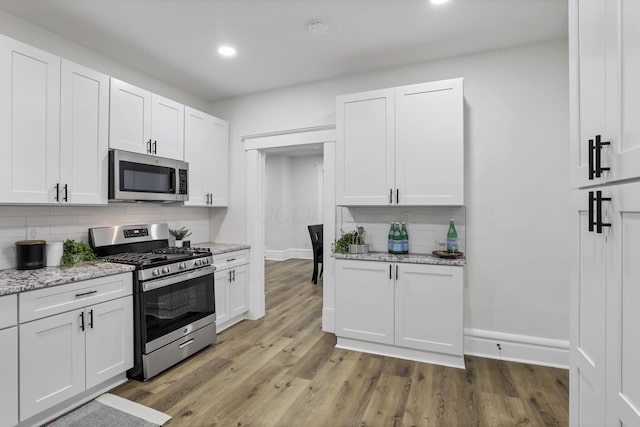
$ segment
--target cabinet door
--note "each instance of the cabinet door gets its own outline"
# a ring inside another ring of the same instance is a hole
[[[117,79],[110,78],[110,126],[109,147],[138,153],[151,154],[151,93],[147,91]]]
[[[84,310],[77,310],[19,325],[20,347],[20,419],[24,420],[85,390],[85,334],[81,327],[84,316]],[[86,327],[86,318],[84,323]]]
[[[640,300],[640,231],[640,183],[623,185],[606,190],[613,200],[607,204],[611,215],[607,221],[612,223],[607,242],[607,338],[607,373],[607,422],[600,425],[633,426],[640,426],[640,367],[637,363],[640,359],[640,340],[637,335],[640,325],[640,312],[637,307]]]
[[[395,264],[398,271],[395,288],[395,345],[411,348],[455,355],[463,355],[463,268],[447,266],[433,266],[414,264]]]
[[[335,264],[336,272],[336,335],[340,337],[352,338],[367,341],[388,344],[394,344],[394,281],[392,277],[392,265],[388,263],[383,263],[364,261],[356,261],[336,260]]]
[[[573,210],[572,233],[574,245],[572,252],[573,263],[570,292],[571,310],[570,353],[571,363],[570,418],[574,426],[605,426],[605,341],[606,261],[606,238],[609,232],[608,228],[601,234],[589,231],[589,199],[587,191],[576,191],[573,195]]]
[[[229,307],[230,317],[232,318],[247,312],[249,309],[249,269],[247,264],[233,268],[231,271],[231,280],[229,284]]]
[[[60,182],[62,186],[61,201],[79,204],[107,204],[109,98],[109,76],[62,59],[61,72],[61,117],[60,140]]]
[[[90,388],[125,371],[133,366],[133,320],[132,297],[128,296],[89,307],[85,311],[87,321],[86,334],[86,388]]]
[[[396,88],[396,138],[395,177],[397,203],[403,205],[464,205],[464,134],[463,105],[463,79],[453,79]]]
[[[394,162],[394,141],[395,123],[394,88],[369,92],[340,96],[336,99],[336,127],[337,131],[336,142],[336,199],[338,205],[387,205],[395,203]]]
[[[230,319],[229,310],[229,295],[228,297],[230,283],[229,276],[230,270],[220,270],[215,272],[214,279],[214,293],[215,299],[216,321],[216,328],[217,332],[222,331],[221,326]]]
[[[184,105],[158,95],[152,94],[151,100],[152,102],[151,127],[153,146],[153,154],[162,157],[180,160],[184,160]]]
[[[228,157],[229,143],[229,126],[227,121],[212,117],[212,138],[214,155],[210,167],[212,171],[211,191],[212,195],[211,205],[221,207],[228,206],[228,202],[229,192],[228,188],[229,176]]]
[[[60,59],[56,56],[0,35],[0,152],[0,200],[4,203],[48,203],[55,202],[57,197],[56,186],[59,180],[60,72]]]
[[[14,326],[8,329],[0,330],[0,359],[2,362],[0,365],[0,415],[0,427],[7,427],[16,425],[18,421],[18,328]]]

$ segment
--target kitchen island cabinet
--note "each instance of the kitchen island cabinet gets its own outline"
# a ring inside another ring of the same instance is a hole
[[[228,122],[189,107],[185,107],[185,131],[184,160],[189,163],[190,186],[189,193],[189,200],[184,203],[185,206],[222,207],[228,206]]]
[[[337,347],[401,358],[463,368],[463,268],[459,266],[380,262],[342,259],[336,259],[336,323]]]
[[[247,318],[249,307],[249,250],[242,250],[214,255],[214,265],[216,269],[214,278],[215,288],[216,328],[217,333]]]
[[[459,78],[339,96],[336,99],[336,200],[338,205],[352,206],[359,205],[371,206],[392,205],[416,206],[423,205],[464,205],[464,145],[463,80]]]
[[[18,422],[18,339],[17,316],[17,299],[16,295],[0,296],[0,407],[0,427],[15,426]]]

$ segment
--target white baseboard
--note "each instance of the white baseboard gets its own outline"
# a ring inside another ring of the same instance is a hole
[[[546,366],[569,369],[569,341],[522,335],[475,329],[464,329],[464,353],[468,355]]]
[[[270,260],[279,261],[283,261],[294,258],[299,259],[313,259],[313,251],[310,249],[302,249],[291,248],[283,250],[265,250],[265,259]]]

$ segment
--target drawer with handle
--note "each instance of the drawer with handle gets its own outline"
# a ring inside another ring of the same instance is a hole
[[[125,273],[40,289],[19,294],[19,322],[22,323],[80,308],[90,305],[126,296],[132,294],[132,272]]]
[[[214,265],[217,271],[235,267],[249,263],[249,250],[241,250],[239,251],[229,252],[221,254],[214,255]]]

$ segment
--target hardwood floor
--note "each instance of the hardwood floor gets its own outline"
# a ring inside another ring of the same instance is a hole
[[[266,317],[257,321],[245,321],[220,333],[217,343],[146,383],[131,381],[110,391],[173,416],[167,426],[502,426],[568,426],[568,371],[559,369],[466,356],[466,369],[462,370],[336,349],[335,336],[321,331],[322,279],[315,286],[311,284],[312,261],[291,260],[283,262],[266,262]]]

